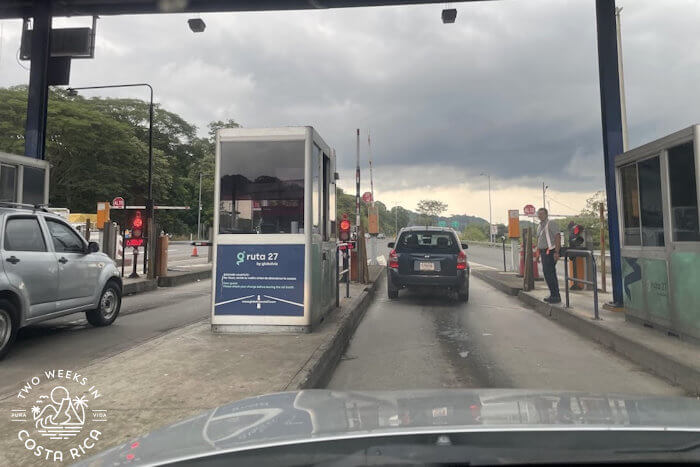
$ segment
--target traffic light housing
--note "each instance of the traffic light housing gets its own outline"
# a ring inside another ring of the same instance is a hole
[[[126,247],[138,247],[144,245],[143,230],[143,220],[142,216],[141,211],[136,211],[130,222],[131,232],[130,238],[126,239]]]
[[[338,233],[338,239],[342,242],[349,242],[351,235],[350,233],[351,225],[347,214],[343,214],[342,218],[338,225],[339,230]]]
[[[572,248],[585,248],[584,227],[579,224],[574,224],[569,226],[569,246]]]

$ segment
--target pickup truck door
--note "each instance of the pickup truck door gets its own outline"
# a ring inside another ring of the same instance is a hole
[[[99,276],[98,262],[91,254],[87,253],[87,242],[71,227],[61,220],[45,216],[44,220],[48,228],[55,255],[55,260],[58,265],[58,308],[62,310],[88,305],[95,294]]]
[[[2,256],[3,266],[9,282],[17,291],[24,292],[28,298],[30,306],[28,316],[32,318],[56,312],[56,305],[58,285],[58,265],[55,260],[54,253],[49,251],[46,240],[38,219],[36,215],[13,215],[6,217],[3,227]]]

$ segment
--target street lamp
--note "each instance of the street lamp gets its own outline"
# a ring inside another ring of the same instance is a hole
[[[150,91],[149,118],[149,134],[148,179],[148,198],[146,202],[146,220],[152,220],[154,208],[152,187],[153,171],[153,116],[154,112],[153,95],[153,89],[151,85],[146,83],[136,83],[134,84],[106,85],[98,86],[70,87],[66,90],[70,96],[76,96],[78,90],[104,89],[111,88],[136,87],[148,87]],[[144,272],[146,271],[147,259],[148,258],[147,249],[144,249]],[[150,237],[151,232],[148,233]],[[147,221],[147,227],[149,225]]]
[[[489,238],[491,243],[493,243],[492,225],[492,220],[491,197],[491,180],[490,175],[491,174],[482,172],[479,176],[486,176],[488,179],[488,183],[489,205]]]

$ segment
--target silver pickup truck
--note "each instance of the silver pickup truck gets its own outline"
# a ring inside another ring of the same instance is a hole
[[[116,265],[106,254],[100,253],[98,243],[88,242],[61,217],[40,208],[24,209],[0,206],[0,360],[7,354],[20,328],[43,321],[78,312],[85,312],[88,322],[95,326],[105,326],[113,323],[121,309],[122,282]]]

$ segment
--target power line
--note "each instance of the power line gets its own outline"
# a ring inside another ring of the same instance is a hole
[[[574,208],[562,202],[558,201],[555,199],[550,195],[548,197],[549,200],[568,208],[574,211],[576,211],[576,208]]]

